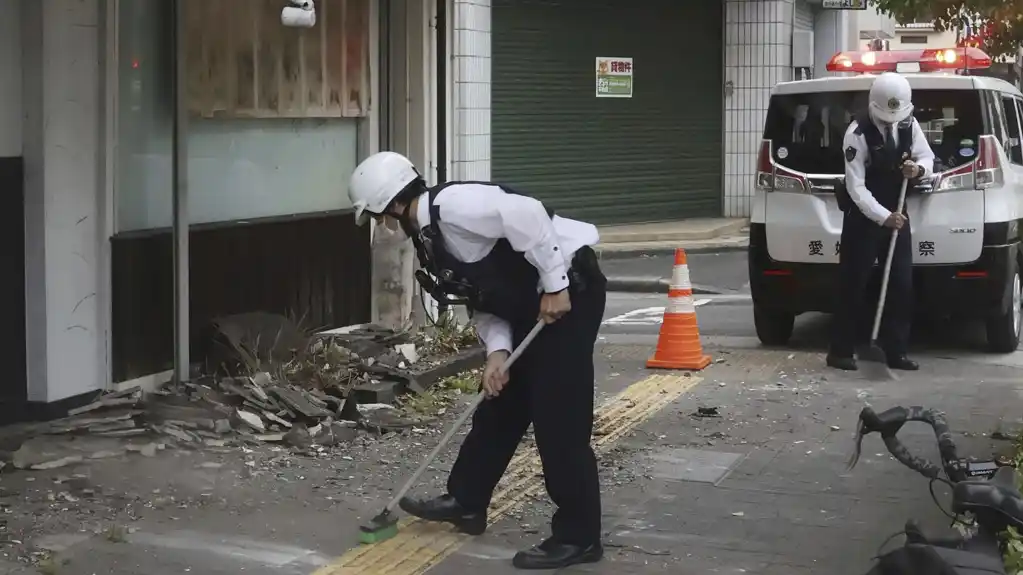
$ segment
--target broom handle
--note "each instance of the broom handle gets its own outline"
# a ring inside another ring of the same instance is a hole
[[[883,274],[880,293],[871,335],[871,344],[878,339],[881,320],[886,299],[891,268],[897,237],[899,232],[899,228],[893,228],[886,261],[883,270]],[[909,179],[904,177],[902,184],[899,198],[896,213],[902,214],[906,196]]]
[[[456,420],[414,473],[385,507],[385,511],[393,511],[397,504],[406,494],[435,459],[439,453],[449,442],[454,435],[465,423],[477,408],[484,400],[486,396],[485,392],[480,392],[466,409]],[[515,361],[519,358],[528,346],[536,337],[547,322],[541,319],[527,335],[504,363],[501,368],[502,373],[507,372]]]

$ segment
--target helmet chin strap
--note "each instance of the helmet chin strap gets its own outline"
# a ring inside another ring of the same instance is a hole
[[[410,213],[412,202],[408,202],[403,208],[402,213],[396,216],[396,217],[402,229],[409,238],[413,238],[419,232],[412,223]]]

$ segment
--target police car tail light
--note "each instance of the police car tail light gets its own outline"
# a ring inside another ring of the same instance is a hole
[[[978,156],[975,162],[975,188],[982,189],[998,186],[1004,184],[1004,173],[999,153],[998,141],[991,135],[984,135],[979,138]]]
[[[979,138],[976,159],[968,163],[938,174],[933,188],[935,192],[983,189],[1000,185],[1004,182],[1004,173],[999,153],[997,140],[991,135],[984,135]]]
[[[827,64],[827,70],[833,72],[872,73],[892,72],[911,73],[969,70],[988,69],[992,64],[991,57],[977,47],[960,47],[956,48],[913,50],[879,51],[848,51],[835,54]]]
[[[773,144],[771,140],[763,140],[758,157],[757,178],[756,186],[758,190],[769,192],[779,191],[784,192],[805,192],[807,188],[805,177],[801,174],[778,165],[773,161],[772,152]]]

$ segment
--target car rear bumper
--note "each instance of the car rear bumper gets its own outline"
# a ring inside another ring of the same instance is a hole
[[[1011,287],[1010,278],[1019,248],[1019,242],[985,246],[979,259],[969,264],[922,266],[914,266],[914,290],[916,294],[915,312],[935,316],[965,315],[980,316],[993,316],[1005,312],[1011,304]],[[750,285],[753,300],[756,304],[773,310],[797,314],[814,311],[832,313],[838,303],[838,264],[811,264],[780,262],[773,260],[768,253],[764,224],[751,224],[748,257]],[[878,272],[876,284],[880,283]]]

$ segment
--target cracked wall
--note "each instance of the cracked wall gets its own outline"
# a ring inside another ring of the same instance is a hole
[[[100,207],[106,205],[100,173],[103,146],[102,131],[101,3],[97,0],[21,0],[24,122],[23,131],[26,189],[26,255],[28,386],[29,400],[49,402],[103,388],[106,380],[104,306],[101,298],[104,215]]]

